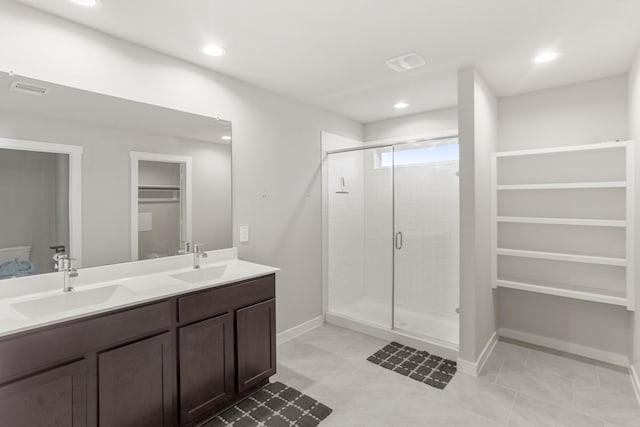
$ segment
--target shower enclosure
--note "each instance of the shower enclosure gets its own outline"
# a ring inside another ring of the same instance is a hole
[[[443,139],[406,143],[376,148],[360,148],[330,152],[327,156],[326,195],[327,217],[327,314],[378,328],[395,331],[455,348],[458,343],[459,262],[459,215],[458,138]]]

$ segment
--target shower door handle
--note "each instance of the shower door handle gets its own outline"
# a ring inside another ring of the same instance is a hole
[[[402,249],[403,243],[403,236],[401,231],[397,231],[395,237],[395,248],[398,250]]]

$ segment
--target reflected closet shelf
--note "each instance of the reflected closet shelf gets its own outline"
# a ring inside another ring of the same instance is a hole
[[[148,190],[167,191],[176,191],[180,190],[180,186],[178,185],[139,185],[138,188],[140,190]]]

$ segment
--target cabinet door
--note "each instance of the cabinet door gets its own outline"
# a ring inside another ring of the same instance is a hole
[[[170,334],[166,333],[101,353],[98,355],[99,427],[120,427],[124,426],[149,427],[169,426],[173,424],[173,379],[171,368]]]
[[[233,314],[228,313],[223,315],[196,323],[179,329],[179,348],[180,360],[179,364],[180,380],[180,405],[181,423],[186,423],[195,420],[204,414],[215,412],[230,403],[234,396],[235,386]]]
[[[275,322],[275,299],[266,301],[237,310],[236,314],[237,328],[237,338],[238,388],[241,393],[267,379],[276,372],[276,345]]]
[[[0,387],[0,427],[54,427],[84,427],[87,423],[87,415],[86,396],[87,392],[86,379],[87,374],[85,361],[79,361],[34,375]]]

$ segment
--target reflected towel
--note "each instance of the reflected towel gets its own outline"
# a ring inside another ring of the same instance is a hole
[[[0,279],[4,279],[14,277],[19,277],[31,275],[35,273],[35,266],[29,261],[23,261],[18,259],[10,261],[0,264]]]

